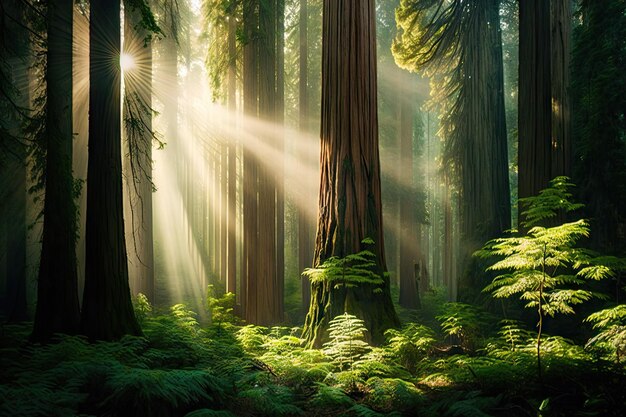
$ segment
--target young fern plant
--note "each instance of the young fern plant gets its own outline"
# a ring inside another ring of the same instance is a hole
[[[329,324],[329,334],[330,340],[324,344],[324,353],[332,358],[334,364],[338,366],[342,371],[348,368],[352,369],[354,362],[372,348],[364,340],[366,329],[364,325],[364,321],[346,312],[332,319]]]
[[[522,216],[527,220],[521,224],[528,232],[524,235],[507,237],[491,240],[474,255],[482,258],[501,257],[487,270],[504,271],[498,276],[482,291],[489,292],[496,298],[508,298],[517,294],[522,301],[526,302],[525,307],[535,309],[537,313],[537,363],[539,378],[542,374],[541,357],[541,347],[544,318],[548,316],[553,317],[558,314],[574,314],[574,306],[595,297],[603,297],[581,287],[589,280],[600,280],[611,276],[612,271],[597,258],[592,256],[590,251],[575,246],[581,238],[589,237],[589,225],[585,218],[551,227],[540,226],[547,220],[556,218],[559,211],[573,211],[582,205],[570,202],[571,194],[567,191],[570,186],[566,177],[557,177],[551,183],[549,188],[541,192],[538,196],[530,197],[521,200],[527,207]]]
[[[350,254],[343,258],[335,257],[330,257],[317,268],[308,268],[304,270],[303,274],[307,276],[312,283],[322,282],[326,281],[332,284],[336,287],[343,285],[347,287],[354,287],[365,284],[379,286],[384,283],[383,278],[376,271],[375,254],[367,249],[354,254]],[[368,245],[374,244],[373,239],[367,238],[362,241],[363,244]],[[373,292],[382,292],[382,288],[375,288]]]

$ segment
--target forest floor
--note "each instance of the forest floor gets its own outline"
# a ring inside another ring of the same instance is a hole
[[[542,377],[538,376],[535,335],[518,323],[506,322],[488,326],[489,317],[474,306],[449,304],[447,315],[439,316],[440,330],[407,321],[402,329],[389,331],[386,345],[375,347],[351,341],[330,343],[323,349],[308,349],[303,347],[299,328],[246,326],[230,313],[227,299],[213,301],[213,325],[199,326],[194,313],[181,304],[162,311],[152,311],[148,303],[138,303],[136,310],[144,332],[144,337],[127,336],[118,342],[89,343],[84,337],[59,335],[54,344],[40,345],[28,343],[30,324],[3,325],[0,330],[0,416],[188,416],[403,416],[622,416],[626,400],[626,370],[619,362],[558,336],[545,336],[542,347]],[[459,345],[450,345],[450,330],[456,333],[455,340]]]

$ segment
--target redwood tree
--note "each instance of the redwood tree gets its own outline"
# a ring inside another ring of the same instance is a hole
[[[92,0],[90,4],[90,72],[89,124],[86,233],[86,266],[81,327],[83,333],[93,340],[115,340],[126,334],[141,334],[133,310],[130,295],[123,215],[122,195],[121,136],[121,107],[120,93],[121,81],[119,61],[120,55],[120,0]]]
[[[326,279],[312,284],[311,301],[303,335],[310,345],[319,346],[326,337],[329,320],[347,311],[364,320],[373,342],[382,342],[385,329],[399,324],[391,299],[384,250],[378,140],[376,41],[375,34],[375,0],[324,0],[323,15],[321,154],[321,177],[318,221],[314,265],[318,266],[331,257],[343,257],[368,249],[375,254],[376,271],[383,279],[383,285],[362,284],[356,287],[337,286]],[[366,237],[375,241],[371,246],[361,243]]]
[[[74,186],[72,174],[72,151],[73,141],[72,118],[72,28],[73,0],[55,0],[48,3],[47,14],[47,58],[46,81],[47,104],[46,115],[46,158],[44,220],[41,258],[38,278],[37,305],[32,338],[37,341],[46,341],[55,333],[64,333],[71,334],[77,332],[80,318],[78,295],[78,285],[76,255],[76,208],[74,202]]]

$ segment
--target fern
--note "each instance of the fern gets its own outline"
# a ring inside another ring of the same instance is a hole
[[[324,353],[330,357],[340,370],[344,370],[349,366],[351,369],[356,359],[371,349],[369,345],[364,340],[366,329],[364,325],[364,321],[346,312],[332,319],[329,324],[329,341],[324,344]]]
[[[596,348],[605,349],[615,356],[615,360],[620,364],[623,357],[626,353],[626,305],[622,304],[609,309],[605,309],[592,314],[584,320],[593,323],[593,328],[600,331],[598,334],[590,339],[586,344],[586,348]]]
[[[418,363],[425,359],[435,344],[435,334],[433,330],[425,326],[414,323],[409,323],[400,330],[392,329],[385,332],[388,342],[386,349],[391,353],[392,357],[397,359],[399,363],[411,372],[415,372]]]
[[[222,382],[206,371],[194,370],[173,370],[169,371],[159,370],[123,369],[110,377],[107,382],[107,387],[112,393],[103,403],[103,407],[119,410],[127,410],[131,415],[142,416],[172,415],[178,410],[185,409],[192,405],[199,405],[204,404],[217,405],[221,404],[225,397],[225,388]]]
[[[342,286],[352,287],[365,284],[379,286],[384,283],[384,277],[377,273],[376,255],[367,249],[354,254],[350,254],[343,258],[335,257],[331,257],[324,261],[321,265],[316,268],[308,268],[304,270],[303,275],[308,276],[312,283],[324,282],[328,282],[336,286]],[[373,240],[366,238],[361,243],[365,245],[373,245]]]
[[[443,307],[443,313],[436,317],[440,322],[444,334],[449,337],[458,339],[463,347],[473,351],[480,339],[484,338],[483,329],[489,325],[491,317],[484,311],[480,308],[472,305],[456,302],[454,303],[446,303]]]
[[[525,303],[525,307],[535,309],[537,313],[537,367],[540,378],[542,373],[541,358],[541,338],[545,316],[554,316],[558,314],[574,314],[574,306],[584,303],[593,297],[604,297],[580,286],[590,280],[600,280],[611,276],[612,272],[608,265],[603,265],[600,259],[591,255],[590,251],[576,247],[577,242],[581,239],[589,236],[589,225],[585,219],[550,227],[537,226],[541,221],[555,216],[558,211],[562,209],[569,211],[581,206],[568,201],[571,196],[567,191],[569,185],[565,178],[560,177],[551,182],[550,188],[541,192],[538,196],[530,197],[522,200],[529,208],[525,213],[527,217],[526,227],[533,226],[525,236],[518,236],[496,239],[488,242],[482,250],[476,252],[476,256],[487,258],[496,256],[502,258],[487,269],[497,271],[509,271],[498,276],[483,290],[491,293],[496,298],[506,298],[516,295]]]

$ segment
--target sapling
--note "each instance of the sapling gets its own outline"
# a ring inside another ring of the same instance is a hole
[[[528,209],[522,213],[526,220],[521,224],[527,232],[523,235],[513,231],[513,236],[491,240],[474,255],[484,258],[497,256],[502,258],[487,269],[507,272],[498,276],[482,291],[489,292],[496,298],[508,298],[519,293],[520,299],[526,302],[525,307],[535,309],[537,313],[537,363],[539,378],[542,378],[541,347],[544,318],[548,316],[553,317],[558,314],[574,314],[574,306],[601,295],[580,287],[588,281],[604,279],[612,274],[611,270],[588,250],[576,247],[577,242],[582,238],[589,236],[589,224],[587,220],[581,219],[550,227],[542,226],[547,221],[554,223],[559,211],[570,212],[583,206],[570,201],[572,195],[567,191],[570,186],[566,177],[558,177],[551,181],[549,188],[540,192],[538,196],[521,199]]]

